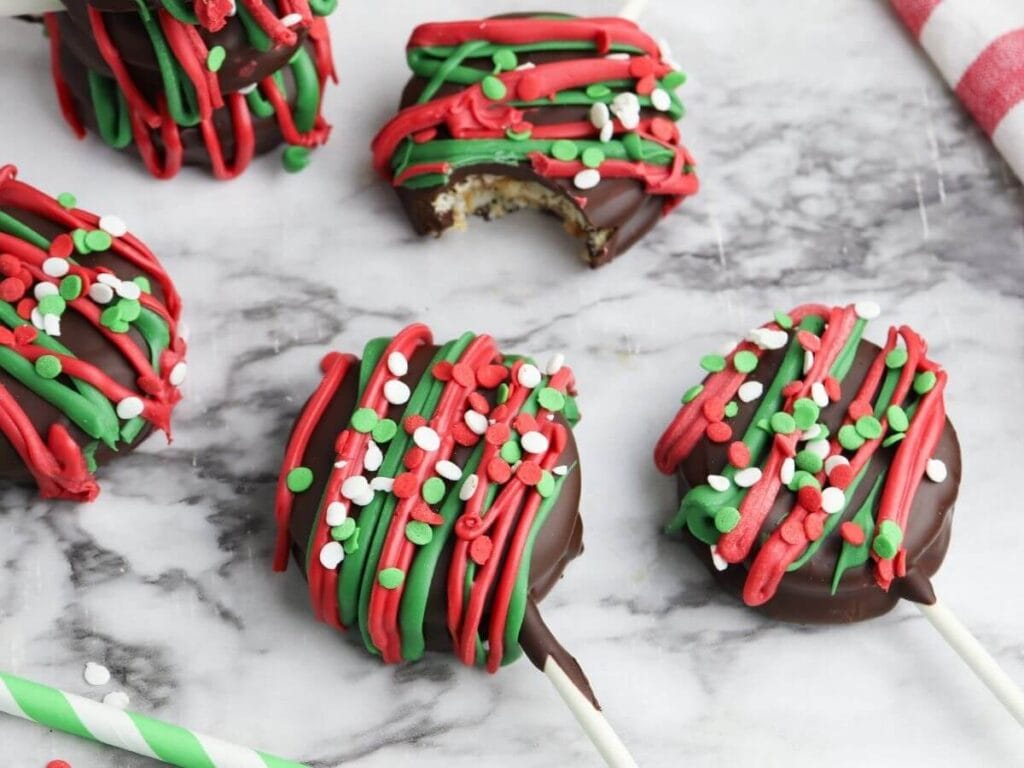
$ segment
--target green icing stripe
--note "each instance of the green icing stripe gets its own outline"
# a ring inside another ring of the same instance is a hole
[[[868,321],[862,318],[858,318],[843,348],[830,369],[830,375],[839,381],[843,381],[851,368],[856,356],[863,333]]]
[[[169,14],[178,21],[193,26],[197,26],[199,21],[192,8],[182,0],[162,0],[162,4]]]
[[[43,250],[48,251],[52,242],[47,239],[30,227],[24,224],[9,214],[0,209],[0,231],[8,234],[18,239],[26,241],[35,246]]]
[[[101,139],[112,148],[123,149],[131,144],[133,136],[128,105],[116,82],[89,69],[87,72],[88,82],[93,111]]]
[[[129,711],[128,715],[152,750],[160,759],[173,765],[184,766],[191,768],[217,768],[193,733],[183,728],[163,723]]]
[[[146,308],[142,308],[138,318],[133,321],[133,325],[141,334],[149,349],[150,355],[150,363],[156,373],[161,374],[160,365],[160,359],[164,351],[168,349],[171,342],[170,330],[168,325],[160,315]]]
[[[320,91],[319,78],[315,64],[305,48],[299,48],[290,61],[292,72],[295,80],[296,92],[294,115],[295,124],[299,131],[304,133],[314,129],[319,107],[321,95]]]
[[[201,120],[196,93],[194,87],[176,58],[171,51],[158,22],[153,16],[144,0],[136,0],[139,10],[139,16],[150,39],[163,83],[167,107],[173,121],[179,126],[190,127],[197,125]]]
[[[272,46],[272,41],[252,16],[243,3],[239,2],[237,5],[237,13],[238,17],[245,29],[249,43],[259,52],[266,52],[270,50]]]

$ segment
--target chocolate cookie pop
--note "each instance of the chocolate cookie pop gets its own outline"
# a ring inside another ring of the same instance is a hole
[[[100,490],[94,475],[98,465],[131,451],[154,427],[169,434],[171,411],[180,398],[179,388],[186,375],[185,344],[176,332],[181,304],[171,280],[153,254],[128,232],[122,220],[113,215],[98,216],[78,209],[71,194],[53,198],[17,180],[14,166],[0,167],[0,478],[15,482],[35,482],[44,497],[83,501],[94,499]]]
[[[560,217],[568,231],[585,243],[585,258],[596,268],[628,249],[698,187],[693,158],[681,143],[677,123],[684,109],[674,90],[686,80],[663,48],[633,22],[623,18],[578,18],[557,14],[526,14],[480,20],[426,24],[414,30],[406,50],[413,76],[403,92],[399,112],[372,142],[376,170],[393,184],[415,230],[422,235],[463,227],[469,214],[492,218],[523,208],[538,208]]]
[[[367,649],[387,663],[418,660],[427,651],[451,652],[466,665],[480,664],[492,672],[525,654],[554,681],[611,765],[631,765],[633,761],[598,713],[598,704],[581,668],[545,627],[536,606],[582,549],[582,526],[579,514],[580,474],[572,428],[578,419],[573,372],[556,358],[544,373],[527,358],[503,355],[492,337],[469,334],[437,346],[425,325],[412,325],[393,338],[371,340],[361,358],[331,352],[322,362],[324,379],[305,406],[289,438],[277,494],[278,543],[275,568],[283,571],[291,553],[305,573],[316,618],[338,628],[358,630]]]
[[[948,549],[961,469],[958,439],[945,411],[946,371],[928,357],[926,341],[908,326],[891,327],[881,347],[862,337],[868,322],[880,313],[876,303],[865,302],[843,307],[803,305],[754,330],[726,355],[710,354],[700,360],[708,378],[685,392],[682,407],[656,446],[655,461],[660,471],[677,476],[682,502],[667,531],[683,536],[722,586],[762,612],[786,621],[843,623],[872,618],[890,610],[902,599],[915,602],[932,621],[951,627],[952,615],[938,605],[931,581]],[[975,641],[966,659],[1018,717],[1024,716],[1024,698]]]
[[[184,164],[209,168],[218,179],[230,179],[245,171],[253,157],[285,143],[284,164],[290,170],[301,170],[309,161],[309,150],[325,142],[331,129],[320,113],[323,90],[334,71],[325,16],[334,10],[337,0],[144,0],[62,0],[68,12],[45,15],[52,49],[52,69],[60,104],[70,125],[80,137],[88,127],[112,148],[129,150],[139,155],[154,176],[171,179]]]

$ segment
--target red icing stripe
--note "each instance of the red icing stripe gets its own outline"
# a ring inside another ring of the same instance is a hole
[[[915,38],[919,37],[921,30],[936,7],[941,4],[942,0],[892,0],[893,8]]]
[[[1001,36],[991,43],[970,66],[956,86],[956,93],[986,133],[990,136],[1003,118],[1011,108],[1024,99],[1024,26]]]

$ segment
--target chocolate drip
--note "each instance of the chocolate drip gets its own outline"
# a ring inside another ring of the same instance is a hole
[[[557,640],[544,621],[535,602],[531,599],[528,603],[525,618],[520,636],[520,643],[526,655],[539,670],[544,671],[548,659],[552,658],[571,680],[575,686],[599,712],[601,707],[587,677],[578,661]]]

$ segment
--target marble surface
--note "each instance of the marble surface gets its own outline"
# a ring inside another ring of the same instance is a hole
[[[1009,765],[1024,762],[1022,733],[910,605],[866,625],[807,629],[767,622],[721,594],[679,544],[658,533],[673,505],[672,483],[655,473],[649,452],[683,388],[699,378],[695,360],[779,309],[807,300],[878,299],[886,321],[914,323],[952,374],[948,405],[963,440],[965,474],[953,546],[936,588],[1018,681],[1024,682],[1024,599],[1020,596],[1024,520],[1015,483],[1024,460],[1024,311],[1024,193],[881,2],[653,1],[646,17],[690,73],[684,134],[700,162],[704,190],[617,263],[593,274],[582,267],[557,224],[529,213],[433,241],[413,237],[391,194],[368,169],[367,140],[389,112],[405,76],[401,47],[414,21],[496,13],[493,1],[406,2],[346,3],[332,23],[343,85],[329,97],[335,140],[301,177],[287,177],[271,159],[228,186],[189,172],[171,184],[154,182],[92,140],[79,145],[61,124],[48,81],[44,45],[32,29],[0,22],[0,160],[18,163],[23,178],[53,191],[73,190],[86,207],[119,213],[162,257],[182,288],[191,335],[191,375],[170,448],[157,439],[104,473],[102,499],[91,507],[39,502],[20,490],[0,497],[0,667],[92,696],[123,688],[137,709],[322,766],[597,765],[590,747],[541,676],[525,663],[491,677],[436,656],[414,667],[386,668],[311,619],[298,573],[271,575],[272,493],[284,434],[317,376],[316,362],[327,348],[350,349],[421,317],[445,337],[468,328],[491,331],[511,350],[567,353],[580,381],[588,552],[544,605],[549,623],[586,666],[611,718],[644,766],[853,766],[870,756],[883,765]],[[60,756],[77,768],[151,765],[29,725],[0,720],[0,754],[5,767],[34,768]],[[90,659],[108,664],[116,682],[88,691],[80,672]],[[563,2],[569,12],[615,12],[614,1]]]

